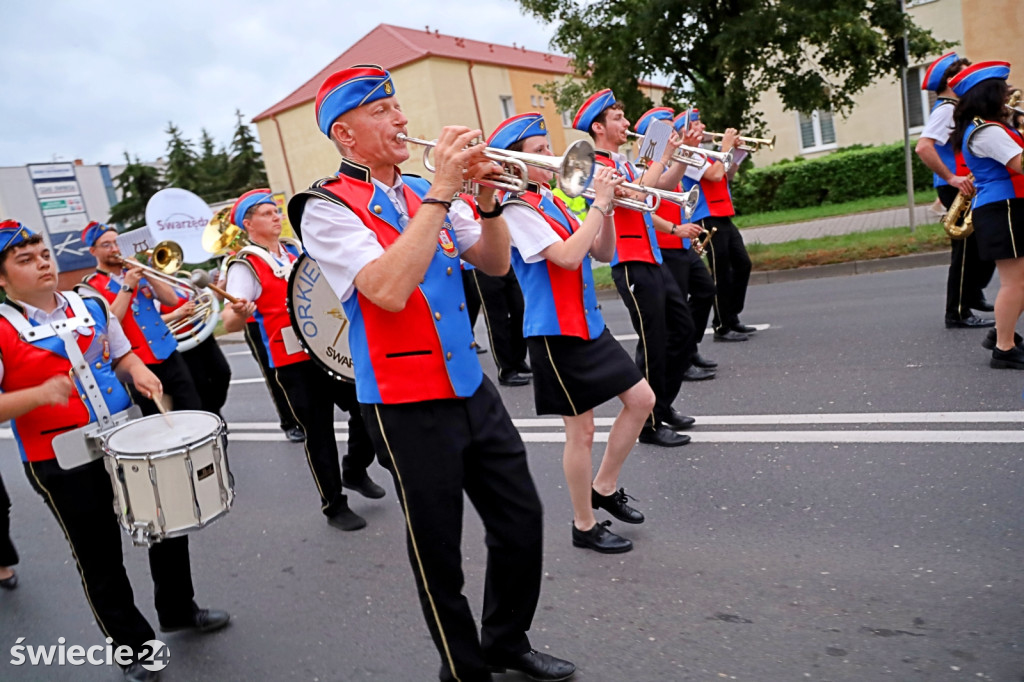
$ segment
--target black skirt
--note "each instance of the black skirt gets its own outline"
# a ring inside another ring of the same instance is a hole
[[[643,379],[642,374],[627,352],[606,328],[597,339],[586,340],[570,336],[539,336],[526,338],[532,368],[536,411],[538,415],[553,414],[576,416],[586,412],[629,389]]]
[[[972,215],[980,259],[991,261],[1024,257],[1024,198],[1011,199],[989,203],[972,210]]]

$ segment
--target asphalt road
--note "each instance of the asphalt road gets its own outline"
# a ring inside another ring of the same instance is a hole
[[[1024,471],[1024,372],[990,370],[977,332],[942,328],[945,269],[930,268],[751,287],[744,322],[771,325],[744,344],[703,343],[702,354],[722,363],[717,380],[684,385],[677,407],[699,419],[690,445],[676,450],[637,445],[620,480],[648,517],[643,526],[612,525],[637,544],[632,553],[610,557],[571,547],[571,511],[562,475],[559,421],[534,417],[530,387],[500,390],[520,428],[545,508],[545,580],[531,638],[535,647],[576,661],[579,681],[743,680],[752,681],[1024,680],[1024,546],[1021,505]],[[225,413],[232,432],[231,462],[238,496],[230,515],[191,537],[194,577],[199,603],[228,609],[234,617],[231,627],[214,635],[165,635],[172,656],[163,680],[433,680],[439,665],[415,597],[393,485],[376,464],[372,474],[389,489],[383,501],[352,499],[353,508],[369,520],[369,528],[351,534],[333,530],[323,520],[301,446],[283,442],[265,389],[244,345],[226,344],[236,378]],[[12,534],[22,556],[19,589],[0,594],[0,680],[116,680],[120,673],[105,666],[12,666],[9,650],[21,636],[25,645],[101,645],[65,540],[39,498],[29,488],[9,438],[0,467],[13,501]],[[471,508],[467,509],[464,548],[467,596],[477,612],[481,602],[484,553],[481,525]],[[126,561],[141,609],[155,623],[146,554],[125,542]],[[619,301],[606,300],[603,311],[614,334],[633,334]],[[603,434],[618,405],[598,409]],[[489,354],[480,357],[491,378],[495,370]]]

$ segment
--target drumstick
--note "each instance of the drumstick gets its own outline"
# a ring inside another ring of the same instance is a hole
[[[220,295],[231,303],[237,303],[239,299],[229,294],[223,289],[211,283],[210,275],[206,272],[201,270],[197,270],[192,272],[191,279],[192,283],[199,288],[208,288]]]
[[[163,416],[165,421],[167,425],[173,427],[173,423],[170,416],[162,402],[159,397],[154,397],[150,393],[150,398],[154,403],[159,413]]]

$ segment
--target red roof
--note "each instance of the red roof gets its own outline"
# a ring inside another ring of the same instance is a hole
[[[338,70],[362,63],[377,64],[389,70],[432,56],[521,68],[527,70],[563,74],[573,74],[568,58],[564,56],[484,42],[428,31],[381,24],[367,34],[308,81],[282,100],[256,116],[253,120],[258,121],[315,99],[318,88],[326,77]]]

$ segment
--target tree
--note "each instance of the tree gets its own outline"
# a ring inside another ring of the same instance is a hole
[[[168,159],[164,177],[167,185],[195,192],[199,191],[201,182],[198,164],[198,158],[191,141],[182,137],[182,132],[170,121],[166,133],[171,136],[168,145]]]
[[[229,158],[226,149],[222,146],[220,150],[216,150],[214,140],[204,127],[201,132],[200,145],[200,153],[197,164],[198,175],[200,183],[197,193],[208,203],[214,203],[233,197],[234,193],[229,189]]]
[[[122,199],[112,207],[109,219],[111,223],[119,223],[127,229],[132,229],[146,225],[145,210],[150,198],[164,187],[158,168],[138,162],[138,156],[133,163],[125,151],[126,166],[114,181]]]
[[[231,147],[231,158],[229,164],[230,188],[235,194],[239,194],[250,189],[267,186],[268,182],[265,169],[260,151],[256,149],[256,139],[249,128],[244,122],[240,111],[236,109],[237,124],[233,137]]]
[[[586,89],[552,82],[544,88],[562,110],[575,110],[587,93],[610,86],[633,119],[654,104],[639,88],[640,80],[668,78],[670,88],[665,104],[680,109],[690,104],[698,107],[710,130],[722,130],[729,125],[753,132],[763,125],[762,115],[755,107],[761,94],[776,89],[786,109],[807,112],[827,108],[841,114],[851,111],[855,96],[875,80],[896,74],[905,61],[902,41],[906,32],[911,56],[916,62],[948,46],[914,23],[895,0],[518,0],[524,9],[544,21],[558,25],[552,45],[569,55],[577,72],[586,77]]]

